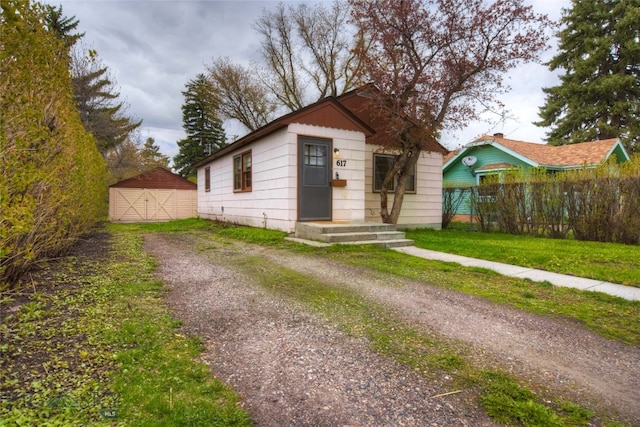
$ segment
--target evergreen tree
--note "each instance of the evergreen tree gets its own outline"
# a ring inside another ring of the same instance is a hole
[[[129,137],[119,145],[108,150],[104,156],[110,172],[110,180],[109,185],[137,175],[159,166],[169,169],[169,158],[161,153],[153,138],[149,137],[142,145],[139,140]]]
[[[572,7],[563,11],[562,21],[564,28],[559,34],[559,53],[547,64],[552,71],[561,69],[565,71],[560,85],[545,89],[547,103],[539,109],[541,120],[535,124],[539,126],[552,126],[546,137],[550,144],[559,145],[619,137],[629,151],[638,151],[640,139],[640,50],[638,26],[640,19],[640,0],[572,0]]]
[[[75,43],[84,36],[84,33],[71,34],[71,32],[76,30],[79,22],[75,17],[67,17],[63,15],[62,6],[55,7],[50,5],[46,5],[47,14],[45,19],[48,29],[56,34],[58,38],[63,39],[69,51]]]
[[[77,29],[79,22],[75,17],[67,17],[63,15],[62,7],[54,7],[47,4],[45,21],[48,29],[64,42],[67,49],[67,56],[73,81],[74,97],[83,124],[86,130],[94,134],[98,149],[105,157],[109,150],[124,142],[131,132],[139,127],[142,122],[134,120],[125,114],[125,107],[122,102],[118,102],[119,94],[115,89],[115,84],[109,75],[108,68],[102,64],[95,50],[85,48],[76,44],[84,35],[84,33],[71,34]]]
[[[104,156],[108,150],[124,142],[134,130],[140,126],[142,121],[135,121],[126,114],[124,102],[117,102],[120,95],[115,89],[115,83],[109,75],[108,69],[99,58],[96,51],[89,49],[87,54],[83,53],[81,48],[76,48],[72,55],[71,72],[73,80],[75,101],[83,124],[87,130],[93,133],[97,141],[98,149]]]
[[[187,137],[177,142],[180,151],[174,158],[174,167],[181,176],[185,177],[196,176],[196,171],[192,165],[210,154],[227,145],[222,123],[217,114],[217,103],[212,85],[203,74],[199,74],[195,79],[189,81],[186,86],[186,91],[182,92],[185,97],[185,102],[182,107],[183,117],[183,124]]]
[[[159,147],[155,144],[155,140],[149,136],[145,142],[141,150],[140,149],[140,154],[142,161],[142,166],[144,170],[148,170],[158,166],[161,166],[168,169],[169,161],[170,159],[159,151]]]

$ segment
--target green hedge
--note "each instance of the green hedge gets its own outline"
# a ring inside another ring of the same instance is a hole
[[[88,230],[105,212],[107,173],[105,163],[97,150],[94,138],[84,130],[73,100],[72,82],[68,69],[68,52],[63,43],[43,26],[45,12],[41,5],[18,1],[3,3],[0,18],[0,187],[0,283],[6,285],[13,282],[36,262],[44,258],[54,257],[65,251],[80,235]]]
[[[522,170],[509,171],[498,177],[486,180],[471,192],[470,203],[482,231],[497,231],[514,234],[524,234],[564,238],[571,233],[575,239],[582,240],[639,244],[640,238],[640,157],[636,156],[629,162],[618,164],[612,161],[594,168],[584,168],[564,172],[550,173],[542,169],[526,172]]]

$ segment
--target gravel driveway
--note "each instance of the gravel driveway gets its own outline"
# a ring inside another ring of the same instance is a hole
[[[235,389],[242,397],[244,405],[257,426],[488,426],[493,424],[478,405],[476,397],[465,391],[439,396],[457,390],[447,375],[428,379],[372,351],[367,342],[344,334],[297,303],[269,292],[230,266],[229,260],[245,256],[257,256],[332,284],[357,290],[363,296],[381,303],[394,310],[398,317],[414,326],[465,343],[474,362],[481,366],[500,366],[539,389],[546,388],[582,404],[612,414],[633,425],[640,425],[640,349],[604,339],[570,322],[554,320],[503,307],[469,296],[316,257],[286,253],[274,249],[242,244],[216,245],[209,239],[190,234],[153,234],[145,236],[146,250],[158,260],[157,276],[169,286],[168,301],[189,334],[201,337],[207,347],[201,359],[210,366],[213,374]]]

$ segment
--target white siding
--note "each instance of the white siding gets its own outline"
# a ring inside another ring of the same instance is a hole
[[[442,154],[433,152],[423,152],[418,160],[416,174],[417,185],[415,194],[405,194],[400,216],[398,220],[398,225],[408,227],[427,227],[440,229],[442,218]],[[366,202],[365,216],[367,221],[376,222],[381,222],[380,213],[380,194],[373,192],[373,152],[383,152],[380,146],[367,145],[365,162],[366,178],[365,186]],[[388,194],[388,208],[390,212],[393,202],[393,194]]]
[[[199,168],[198,173],[198,214],[204,218],[226,221],[257,227],[263,227],[290,232],[294,232],[297,219],[297,179],[298,171],[297,147],[299,135],[332,139],[334,148],[340,148],[340,160],[346,160],[346,166],[337,166],[334,158],[332,177],[338,171],[341,179],[347,179],[347,187],[333,188],[333,220],[364,221],[364,133],[298,124],[292,124],[285,128]],[[232,160],[234,156],[250,149],[252,154],[252,192],[233,193]],[[210,166],[211,180],[211,188],[209,192],[204,191],[204,169]]]
[[[292,135],[296,142],[299,135],[331,139],[333,140],[333,148],[340,151],[339,156],[332,156],[332,177],[336,179],[336,171],[339,175],[339,179],[348,181],[345,187],[333,187],[332,192],[332,221],[364,221],[364,197],[365,175],[364,165],[365,153],[365,140],[364,133],[298,124],[294,124],[289,127]]]
[[[295,226],[295,217],[291,216],[292,204],[295,200],[296,189],[295,176],[290,173],[291,161],[295,166],[296,146],[288,143],[286,128],[246,147],[243,147],[198,169],[198,213],[202,218],[215,219],[258,227],[265,227],[289,232],[291,220]],[[252,192],[233,192],[233,156],[251,149],[252,158]],[[209,192],[204,191],[204,170],[205,166],[210,166],[211,176],[211,188]]]

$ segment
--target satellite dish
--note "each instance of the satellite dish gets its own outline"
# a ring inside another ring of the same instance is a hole
[[[473,166],[477,161],[477,158],[474,156],[467,156],[462,159],[462,162],[465,166],[469,167]]]

